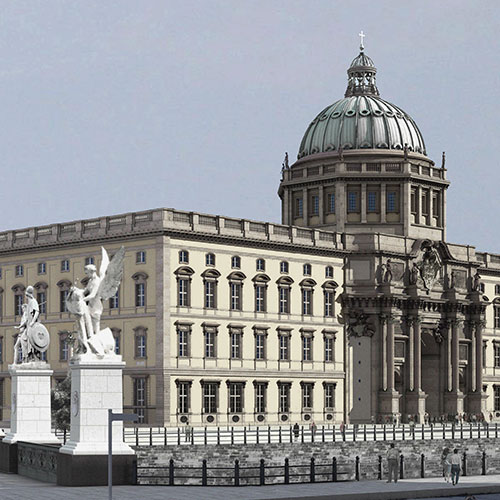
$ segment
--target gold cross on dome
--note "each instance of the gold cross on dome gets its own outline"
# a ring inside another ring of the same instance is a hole
[[[359,34],[360,40],[360,50],[363,51],[364,49],[364,40],[363,40],[366,35],[365,35],[362,30]]]

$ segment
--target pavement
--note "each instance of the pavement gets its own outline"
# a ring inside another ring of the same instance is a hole
[[[397,484],[388,484],[384,481],[372,481],[279,485],[227,487],[161,486],[113,486],[113,499],[119,500],[257,500],[375,500],[433,498],[451,497],[457,500],[463,500],[473,493],[477,500],[500,500],[500,475],[461,477],[458,485],[453,486],[444,482],[442,478],[415,479],[399,480]],[[0,473],[0,500],[108,500],[108,487],[63,487],[41,482],[20,476]]]

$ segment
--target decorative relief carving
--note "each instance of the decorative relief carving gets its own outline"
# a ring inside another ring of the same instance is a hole
[[[355,311],[350,311],[346,318],[340,316],[341,323],[345,323],[347,328],[347,333],[349,337],[361,337],[365,336],[372,337],[375,332],[375,328],[371,323],[367,314]]]

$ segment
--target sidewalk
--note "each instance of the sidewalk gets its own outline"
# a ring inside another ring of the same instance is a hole
[[[397,484],[388,484],[384,481],[373,481],[305,484],[245,487],[205,487],[175,486],[171,487],[137,486],[114,486],[113,495],[115,500],[185,500],[201,499],[206,500],[272,500],[276,499],[287,500],[297,499],[304,500],[322,499],[327,500],[374,500],[427,498],[445,496],[465,496],[466,494],[499,493],[490,499],[500,498],[500,475],[474,476],[461,478],[458,486],[447,484],[440,478],[400,480]],[[8,500],[107,500],[108,491],[106,487],[68,488],[40,482],[17,475],[0,474],[0,499]]]

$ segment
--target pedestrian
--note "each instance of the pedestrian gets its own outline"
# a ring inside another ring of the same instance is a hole
[[[293,431],[295,440],[297,440],[299,437],[300,429],[298,423],[295,423],[293,427]]]
[[[313,420],[310,425],[310,429],[312,438],[312,440],[314,440],[317,428],[316,424],[315,424],[314,420]]]
[[[459,455],[458,454],[458,449],[454,449],[453,456],[452,454],[450,462],[451,464],[451,472],[452,484],[454,485],[458,484],[459,477],[461,468],[461,459]]]
[[[445,481],[449,483],[451,473],[451,469],[450,454],[449,450],[446,446],[443,450],[441,457],[442,464],[443,470],[443,476]]]
[[[341,434],[344,434],[345,430],[345,425],[343,420],[340,425],[340,430]]]
[[[185,442],[189,442],[191,437],[191,428],[189,424],[189,421],[186,421],[186,424],[184,428],[184,432]]]
[[[398,469],[399,451],[395,447],[394,443],[391,443],[390,448],[387,453],[388,473],[388,479],[387,483],[390,483],[393,476],[394,482],[397,483],[398,477]]]

